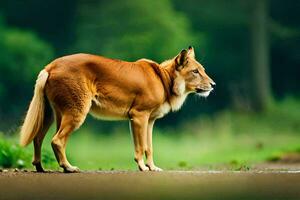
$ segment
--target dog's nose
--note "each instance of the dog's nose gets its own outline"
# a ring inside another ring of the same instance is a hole
[[[216,87],[216,83],[213,81],[210,82],[212,88],[214,88],[215,85]]]

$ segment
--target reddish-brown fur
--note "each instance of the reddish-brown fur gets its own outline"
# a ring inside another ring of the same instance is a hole
[[[53,119],[49,108],[50,104],[53,109],[57,125],[57,132],[52,140],[52,146],[56,157],[61,167],[67,172],[75,172],[79,169],[71,165],[66,158],[65,149],[68,138],[74,130],[80,127],[89,112],[100,119],[119,120],[130,120],[135,148],[135,159],[141,171],[160,171],[161,169],[155,166],[153,161],[152,134],[153,125],[156,119],[161,117],[170,111],[178,110],[189,93],[196,92],[207,97],[214,83],[206,74],[203,67],[195,60],[193,47],[188,50],[184,50],[175,58],[160,64],[144,59],[133,62],[128,62],[106,58],[100,56],[85,54],[77,54],[58,58],[45,67],[37,81],[36,91],[21,131],[21,145],[26,145],[34,139],[35,154],[33,163],[38,171],[43,171],[41,164],[41,145],[44,137]],[[42,118],[43,124],[37,122],[38,115]],[[35,100],[37,96],[43,96],[45,100]],[[36,105],[41,105],[37,111],[33,111]],[[145,164],[143,160],[144,152],[147,159]],[[27,124],[33,124],[33,128]]]

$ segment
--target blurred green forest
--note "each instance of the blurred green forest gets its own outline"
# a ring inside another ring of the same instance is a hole
[[[184,0],[109,0],[63,0],[59,1],[47,0],[26,0],[22,1],[10,0],[1,0],[0,5],[0,131],[10,135],[17,132],[32,97],[34,83],[38,73],[47,63],[60,56],[82,52],[102,55],[108,57],[134,61],[141,58],[146,58],[161,62],[174,56],[182,49],[190,45],[194,46],[197,58],[205,67],[208,73],[217,84],[216,90],[206,99],[200,99],[192,94],[179,112],[173,113],[158,121],[158,131],[170,135],[180,133],[200,134],[202,130],[206,133],[220,135],[224,132],[235,135],[240,133],[259,135],[267,132],[268,138],[279,135],[276,141],[280,141],[286,132],[287,141],[292,141],[299,136],[300,130],[300,25],[300,0]],[[93,120],[90,116],[87,124],[83,128],[89,127],[87,132],[114,134],[118,132],[127,132],[127,123],[105,122]],[[228,144],[233,144],[234,138]],[[224,112],[227,117],[224,121]],[[232,125],[232,129],[227,127]]]
[[[254,1],[242,0],[214,0],[210,1],[200,0],[188,0],[184,2],[177,0],[166,0],[156,1],[146,0],[108,1],[100,0],[86,1],[80,0],[44,1],[32,0],[20,1],[2,0],[0,6],[0,129],[15,131],[25,113],[31,98],[35,79],[39,71],[54,58],[68,54],[83,52],[103,55],[109,57],[132,61],[142,58],[148,58],[161,62],[174,56],[182,49],[192,44],[195,48],[198,60],[207,68],[208,73],[217,83],[217,87],[214,93],[206,100],[200,100],[190,97],[182,110],[175,114],[171,114],[159,122],[160,127],[183,123],[186,120],[196,117],[202,114],[210,114],[226,109],[233,109],[243,111],[260,111],[265,109],[275,101],[279,101],[288,96],[299,97],[300,29],[299,1],[295,0],[282,1],[278,0],[258,0]],[[112,124],[98,123],[97,128],[105,127],[109,129]]]

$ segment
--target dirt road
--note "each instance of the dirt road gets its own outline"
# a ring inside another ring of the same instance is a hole
[[[58,172],[41,174],[33,172],[0,172],[0,200],[12,200],[16,199],[21,200],[43,200],[47,199],[60,200],[71,200],[84,199],[88,200],[99,199],[116,199],[120,200],[127,199],[193,199],[282,199],[300,199],[300,171],[293,171],[261,172],[257,171],[243,172],[200,171],[174,171],[155,173],[150,172],[146,173],[138,172],[121,172],[112,171],[108,172],[86,172],[74,174],[65,174]]]

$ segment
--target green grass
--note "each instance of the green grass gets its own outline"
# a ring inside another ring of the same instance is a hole
[[[20,168],[25,167],[27,163],[24,162],[30,158],[30,154],[29,152],[22,149],[16,144],[14,140],[8,138],[4,138],[4,137],[1,133],[0,136],[0,166],[1,166],[5,168],[17,167]]]
[[[292,151],[300,147],[299,140],[299,136],[295,135],[241,135],[235,136],[224,134],[216,134],[210,136],[204,135],[194,136],[190,135],[180,136],[174,136],[159,134],[154,135],[154,151],[156,164],[165,169],[193,169],[200,168],[204,166],[210,166],[213,168],[220,164],[229,164],[236,168],[240,165],[250,165],[254,163],[264,161],[283,152]],[[99,136],[90,136],[86,133],[78,133],[78,135],[73,137],[70,141],[68,151],[74,164],[78,165],[84,169],[136,169],[133,159],[133,147],[131,139],[128,133],[121,134],[107,137]]]
[[[156,164],[164,169],[186,169],[190,170],[207,168],[210,169],[216,169],[224,167],[234,170],[248,170],[253,164],[270,160],[279,156],[285,152],[299,151],[300,147],[300,103],[292,99],[288,99],[278,104],[267,112],[259,114],[251,113],[241,113],[229,111],[222,112],[210,117],[207,116],[187,122],[175,129],[170,128],[164,130],[154,129],[154,156]],[[117,130],[115,134],[109,135],[91,133],[88,123],[71,136],[67,148],[67,153],[71,163],[85,170],[137,170],[136,166],[133,160],[133,143],[129,130]],[[0,139],[0,145],[2,154],[0,154],[0,166],[7,167],[22,167],[31,168],[31,156],[33,152],[32,145],[24,149],[16,145],[17,140],[16,136],[7,139],[2,136]],[[50,143],[53,132],[53,128],[48,134],[43,146],[43,161],[46,168],[54,169],[58,169],[51,147]],[[23,162],[22,166],[19,166],[21,159]],[[5,161],[5,156],[8,161]]]
[[[32,160],[33,151],[33,147],[32,143],[28,148],[23,148],[19,146],[18,141],[17,134],[12,137],[5,136],[0,131],[0,167],[7,168],[17,168],[21,169],[24,168],[32,168],[31,162]],[[46,166],[51,168],[52,169],[58,169],[55,158],[53,156],[52,150],[51,152],[49,148],[44,148],[43,153],[42,161],[46,164]]]

